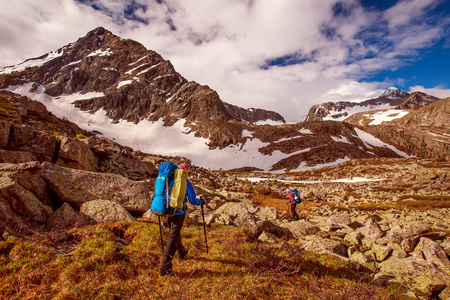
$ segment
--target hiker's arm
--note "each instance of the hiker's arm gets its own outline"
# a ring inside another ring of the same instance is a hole
[[[187,182],[186,194],[188,198],[190,203],[194,205],[201,205],[201,200],[196,198],[196,194],[194,189],[190,181],[188,179]]]

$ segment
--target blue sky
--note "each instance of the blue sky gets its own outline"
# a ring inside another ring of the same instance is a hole
[[[408,92],[421,91],[441,98],[450,96],[449,58],[450,50],[450,1],[436,0],[232,0],[100,0],[0,0],[0,66],[9,66],[54,50],[74,41],[96,27],[102,26],[119,36],[135,40],[171,61],[178,72],[188,79],[207,85],[216,90],[224,101],[244,107],[255,107],[274,110],[280,113],[290,122],[301,121],[313,104],[329,101],[355,101],[369,99],[380,95],[386,88],[394,86]]]

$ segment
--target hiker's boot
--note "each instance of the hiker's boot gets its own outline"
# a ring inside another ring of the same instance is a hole
[[[160,275],[163,276],[174,276],[175,274],[175,272],[171,269],[160,269]]]
[[[180,259],[182,260],[186,259],[187,253],[188,255],[188,250],[187,248],[183,248],[185,249],[180,253],[178,254]]]

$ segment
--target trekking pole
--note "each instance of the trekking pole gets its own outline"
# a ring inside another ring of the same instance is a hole
[[[206,228],[204,215],[203,202],[203,197],[201,196],[200,198],[202,202],[201,205],[202,216],[204,231],[205,239],[206,249],[207,254],[208,252],[208,246],[207,241]]]
[[[158,222],[160,231],[160,235],[161,243],[162,253],[164,253],[164,248],[163,239],[162,232],[161,223],[160,216],[158,216]]]

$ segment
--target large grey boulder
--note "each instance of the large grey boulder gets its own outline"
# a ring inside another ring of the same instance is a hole
[[[305,220],[298,220],[300,221],[295,221],[281,224],[280,226],[286,228],[296,239],[309,235],[313,235],[320,231],[319,227]]]
[[[129,214],[120,204],[109,200],[96,199],[85,203],[81,206],[80,211],[80,215],[85,215],[91,218],[97,222],[116,222],[120,221],[127,222],[131,222],[136,221],[134,217]]]
[[[146,184],[143,182],[129,180],[120,175],[105,173],[98,173],[72,169],[61,167],[44,161],[42,168],[42,176],[47,183],[49,188],[63,201],[68,203],[77,208],[86,202],[97,199],[103,199],[117,202],[130,212],[141,214],[145,213],[150,207],[151,201],[150,192]]]
[[[311,236],[306,236],[300,239],[299,240],[300,244],[306,249],[305,250],[313,252],[318,254],[322,254],[326,253],[333,254],[343,257],[347,257],[348,255],[347,250],[341,242],[334,240],[324,238],[314,235],[309,235]]]
[[[343,213],[339,214],[330,216],[327,220],[327,224],[330,228],[330,230],[335,230],[348,227],[351,223],[352,225],[352,219],[349,214],[345,213]]]
[[[410,291],[410,296],[422,297],[418,299],[430,299],[432,295],[444,290],[446,287],[450,286],[450,276],[436,265],[424,259],[417,257],[411,256],[404,258],[399,258],[393,257],[379,264],[380,270],[374,277],[375,280],[400,284],[407,286]]]
[[[277,209],[274,207],[262,207],[264,208],[260,208],[256,213],[257,216],[262,219],[275,220],[277,219]]]

